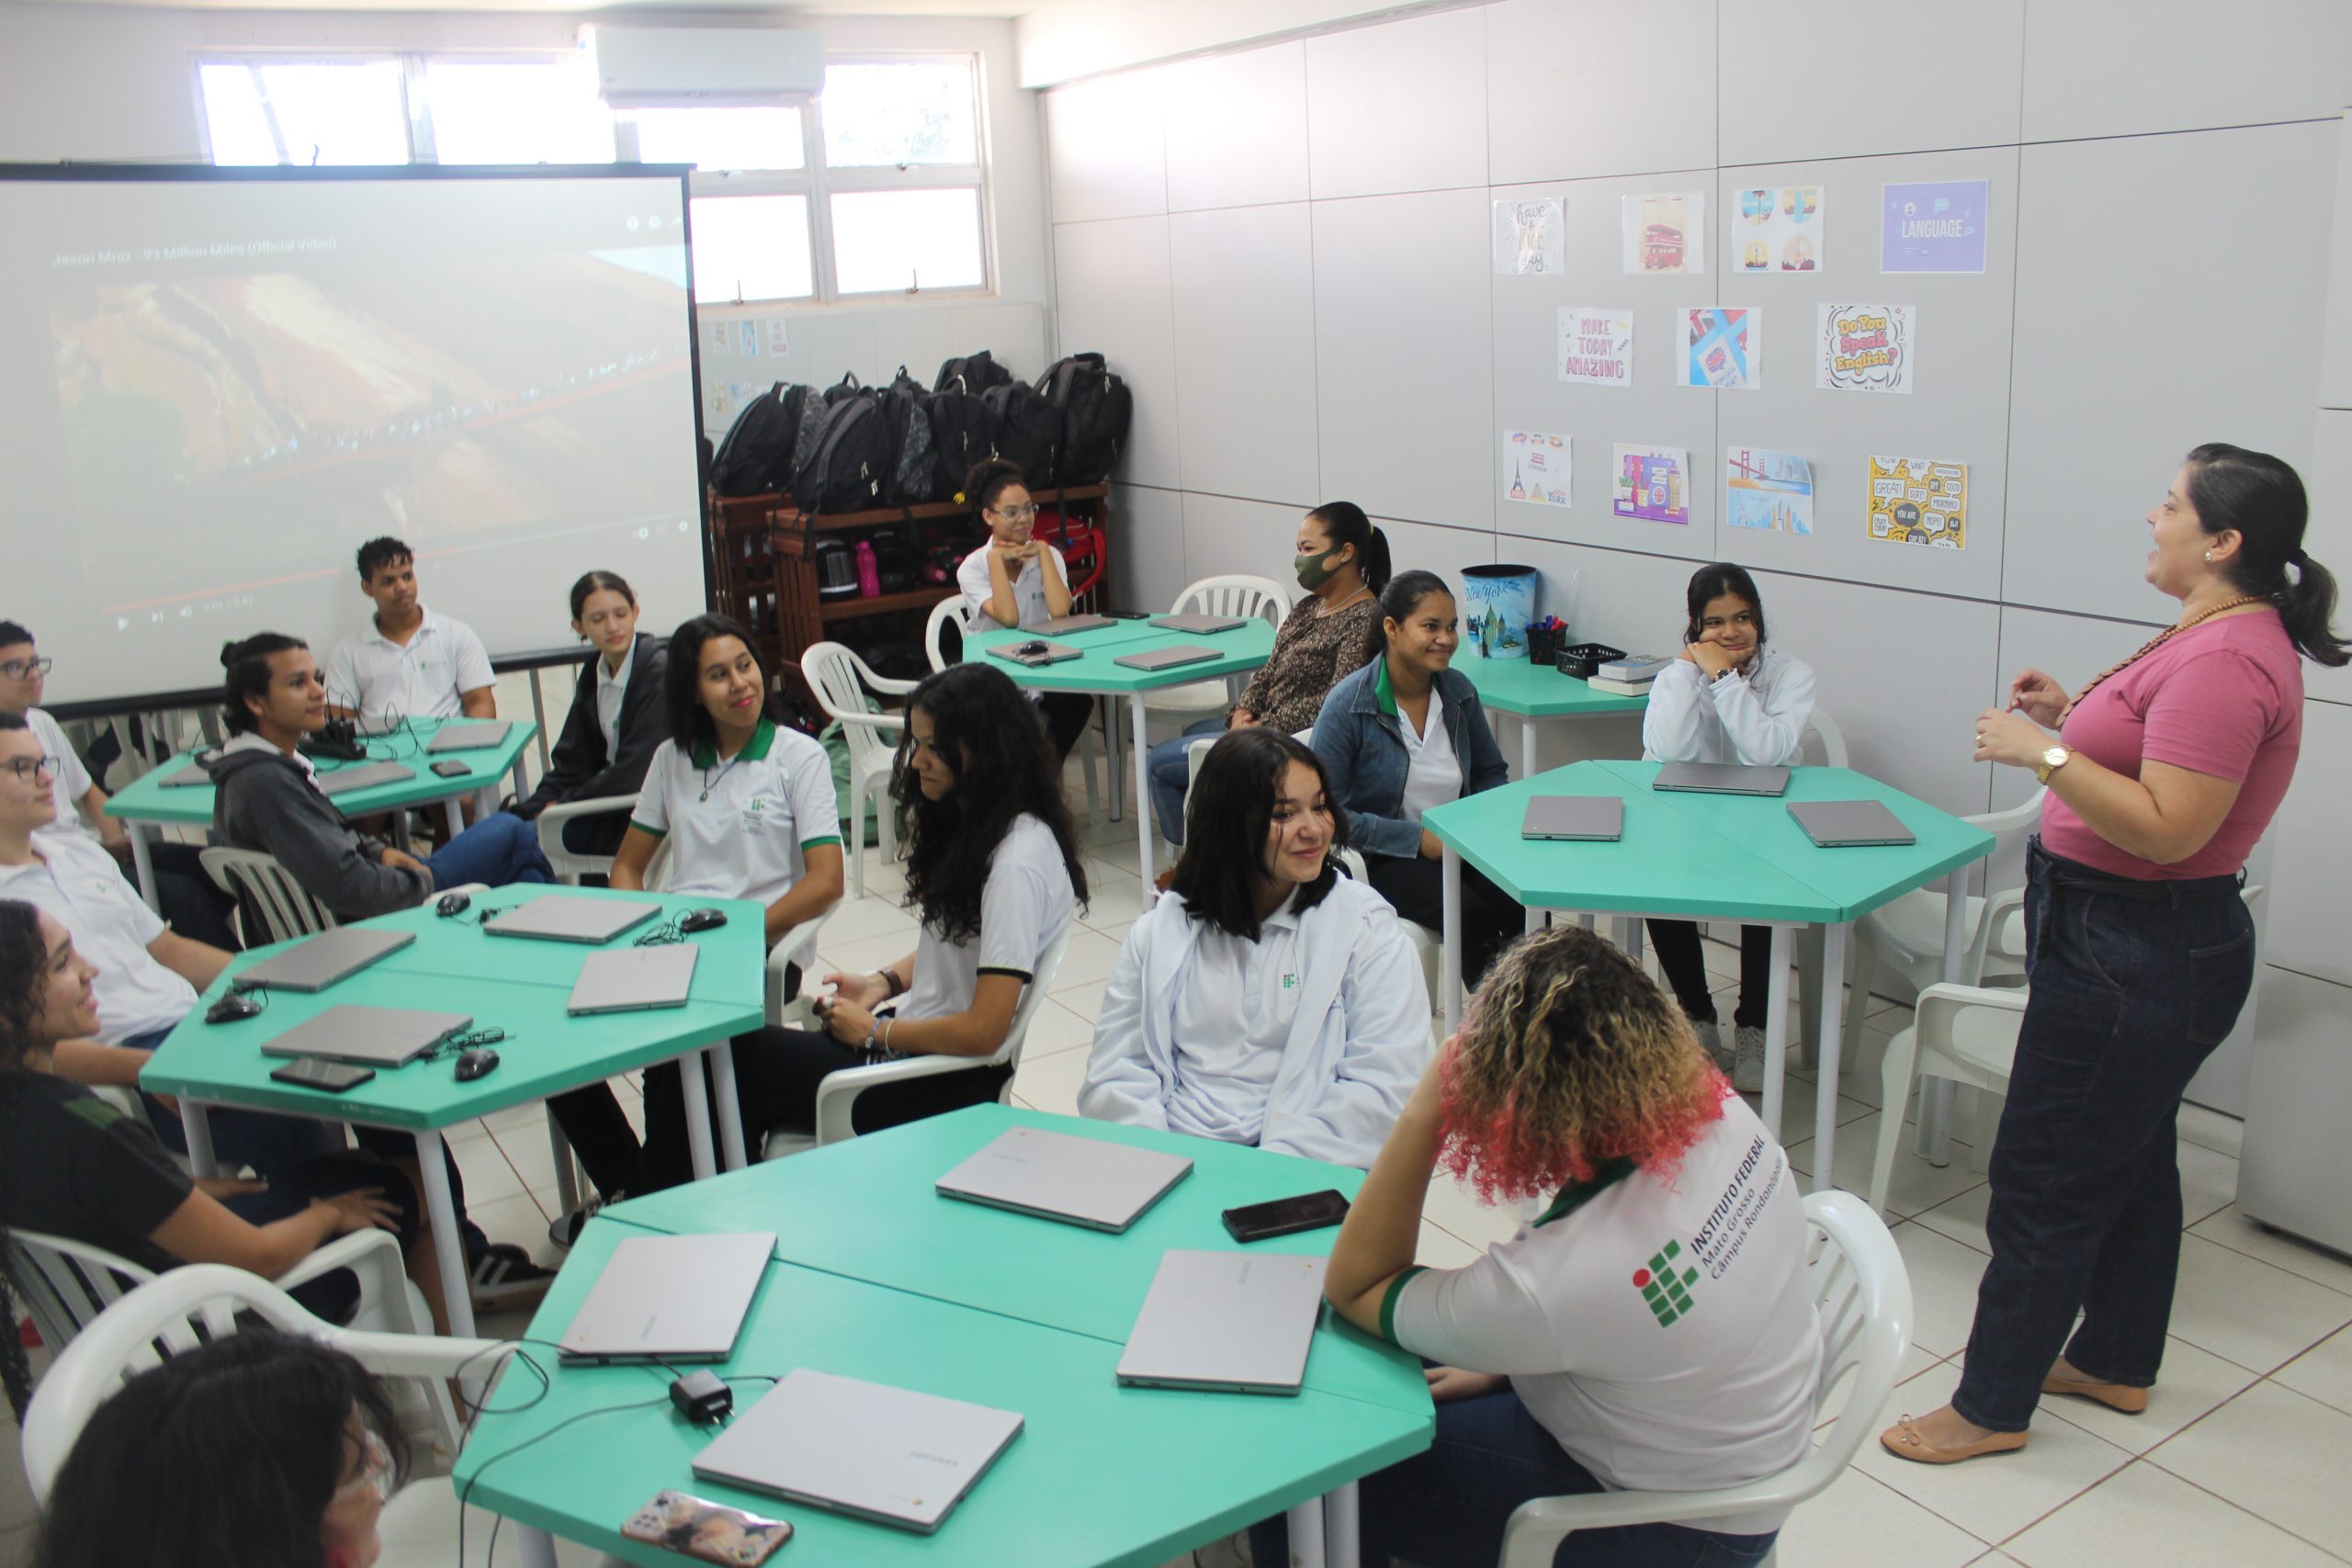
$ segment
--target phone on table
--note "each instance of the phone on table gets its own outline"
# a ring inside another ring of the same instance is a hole
[[[1230,1209],[1221,1215],[1227,1229],[1237,1242],[1249,1242],[1295,1234],[1339,1224],[1349,1211],[1348,1201],[1335,1189]]]
[[[376,1075],[374,1069],[349,1064],[331,1062],[313,1057],[299,1057],[275,1069],[269,1074],[272,1080],[300,1087],[334,1092],[344,1091],[372,1079]]]
[[[446,778],[452,778],[468,775],[472,770],[469,764],[457,759],[445,759],[432,764],[431,770],[435,774]]]
[[[1126,610],[1105,610],[1101,613],[1110,618],[1119,620],[1144,620],[1149,618],[1151,612]]]
[[[763,1517],[667,1489],[656,1495],[620,1528],[625,1538],[664,1548],[723,1568],[748,1568],[762,1562],[790,1537],[794,1529],[789,1522]]]

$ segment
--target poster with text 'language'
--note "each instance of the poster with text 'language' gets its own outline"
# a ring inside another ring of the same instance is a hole
[[[1913,389],[1913,360],[1917,346],[1914,308],[1908,305],[1868,304],[1819,306],[1815,361],[1815,388],[1823,389],[1909,394]]]
[[[1883,186],[1881,272],[1885,273],[1983,274],[1984,270],[1989,182],[1980,181],[1887,184]]]
[[[1633,383],[1633,314],[1630,309],[1565,307],[1558,310],[1559,379],[1565,383],[1629,388]]]
[[[1620,445],[1613,447],[1614,460],[1612,511],[1619,517],[1677,525],[1689,524],[1689,464],[1687,449]]]
[[[1503,495],[1505,500],[1566,508],[1571,504],[1571,443],[1567,434],[1509,430],[1502,433],[1503,469]]]
[[[1824,187],[1817,186],[1746,188],[1733,193],[1734,210],[1731,219],[1734,271],[1747,274],[1815,272],[1824,265]]]
[[[1814,486],[1808,459],[1793,454],[1736,446],[1725,448],[1725,523],[1730,526],[1804,536],[1814,533]]]
[[[1965,549],[1968,495],[1968,464],[1923,458],[1872,456],[1869,460],[1868,537],[1876,542],[1917,545],[1952,550]]]

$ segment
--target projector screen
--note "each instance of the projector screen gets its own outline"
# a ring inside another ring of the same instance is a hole
[[[27,623],[54,663],[49,705],[167,703],[217,689],[220,644],[265,627],[307,638],[321,658],[371,616],[353,560],[361,542],[391,534],[415,549],[424,604],[472,625],[496,660],[573,646],[566,592],[583,570],[617,570],[636,587],[648,630],[664,630],[705,608],[694,347],[682,171],[399,172],[0,170],[0,505],[6,515],[0,616]]]

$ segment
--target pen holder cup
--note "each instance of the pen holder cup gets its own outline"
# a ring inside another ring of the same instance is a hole
[[[1566,627],[1530,626],[1525,632],[1530,659],[1539,666],[1555,664],[1560,653],[1566,637]]]

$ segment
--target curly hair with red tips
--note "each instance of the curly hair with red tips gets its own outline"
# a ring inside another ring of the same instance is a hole
[[[1442,1110],[1445,1138],[1440,1168],[1472,1185],[1483,1202],[1514,1201],[1593,1179],[1601,1164],[1625,1157],[1645,1171],[1670,1177],[1735,1091],[1700,1046],[1679,1009],[1628,954],[1590,931],[1569,923],[1522,938],[1494,961],[1442,1070]]]

